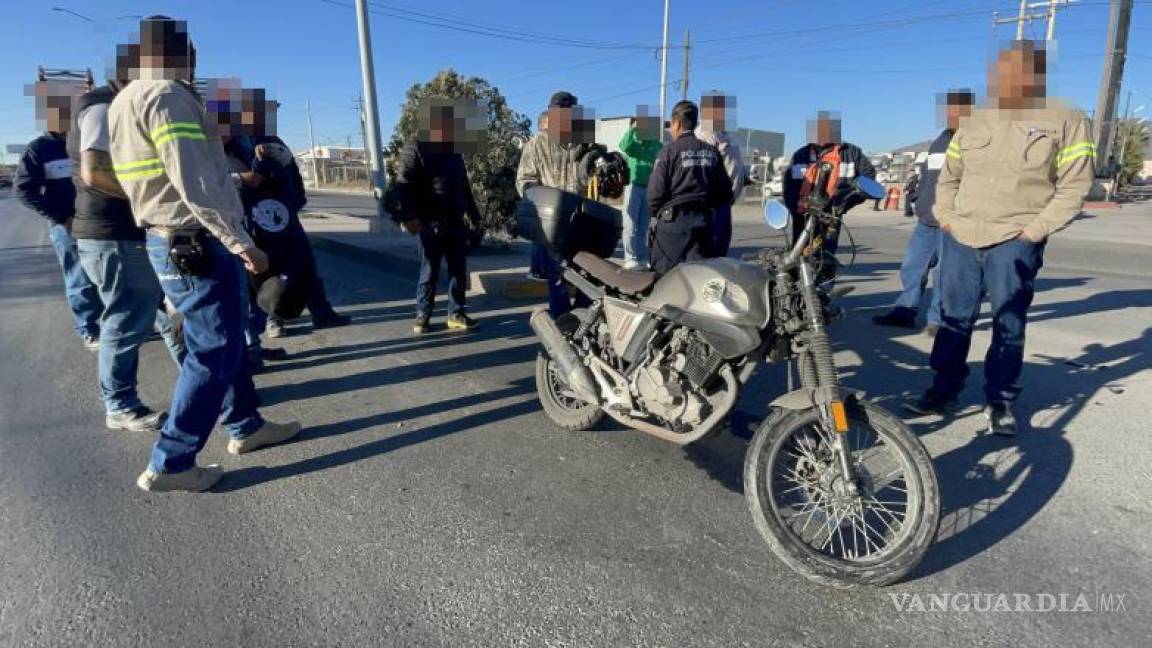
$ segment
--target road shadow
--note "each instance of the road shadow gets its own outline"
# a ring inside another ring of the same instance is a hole
[[[400,364],[358,373],[307,380],[262,388],[260,394],[262,406],[268,406],[296,400],[320,398],[327,395],[374,388],[395,384],[472,371],[478,367],[491,368],[527,362],[535,357],[537,346],[533,344],[521,344],[472,354],[433,358],[411,364]]]
[[[272,481],[308,474],[354,463],[423,443],[537,412],[539,408],[531,379],[521,379],[496,392],[472,395],[398,411],[382,413],[309,429],[304,432],[297,443],[312,439],[354,433],[380,426],[414,420],[423,417],[457,411],[463,408],[511,399],[517,400],[482,411],[425,426],[403,431],[334,452],[275,467],[255,466],[230,472],[212,490],[217,493],[232,492]]]

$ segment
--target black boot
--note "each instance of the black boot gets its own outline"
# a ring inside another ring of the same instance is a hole
[[[873,317],[873,322],[878,325],[910,329],[916,329],[916,321],[917,311],[904,307],[896,307],[886,314]]]

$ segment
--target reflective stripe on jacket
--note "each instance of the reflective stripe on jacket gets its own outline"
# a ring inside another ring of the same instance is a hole
[[[137,224],[142,227],[185,228],[203,227],[235,254],[254,245],[243,226],[243,208],[230,178],[221,141],[207,121],[203,107],[197,96],[179,81],[134,81],[119,92],[109,109],[110,145],[114,171],[128,198]]]
[[[949,145],[938,183],[934,214],[943,226],[947,226],[957,241],[972,247],[983,248],[1014,238],[1023,233],[1033,241],[1040,241],[1067,225],[1079,212],[1092,183],[1095,148],[1088,120],[1078,111],[1064,106],[1026,110],[980,109],[963,122]]]

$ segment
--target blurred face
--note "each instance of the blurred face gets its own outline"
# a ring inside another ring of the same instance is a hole
[[[37,129],[66,135],[70,129],[72,120],[72,108],[74,99],[88,90],[84,82],[73,80],[50,79],[25,86],[25,94],[34,98]]]
[[[642,140],[659,140],[660,136],[660,121],[658,117],[654,116],[654,112],[648,106],[637,106],[636,116],[633,120],[633,124],[636,130],[637,137]]]
[[[466,154],[475,153],[481,149],[487,134],[487,117],[478,102],[471,100],[458,100],[453,102],[435,101],[421,107],[418,137],[419,141],[436,145],[445,151]]]
[[[716,132],[721,132],[729,130],[735,126],[735,110],[736,102],[735,97],[721,94],[709,94],[702,97],[700,109],[701,124],[708,130]]]
[[[968,103],[948,103],[946,110],[946,117],[947,127],[951,130],[955,131],[959,128],[961,119],[970,116],[972,112],[972,105]]]
[[[547,114],[546,123],[546,132],[549,138],[562,145],[572,144],[576,145],[593,143],[595,138],[595,122],[590,111],[586,111],[582,106],[577,105],[569,108],[557,107],[550,107]]]
[[[1001,52],[990,70],[989,85],[989,96],[996,98],[999,104],[1005,107],[1024,107],[1034,104],[1046,95],[1046,71],[1044,62],[1046,58],[1044,52],[1013,49]]]
[[[824,114],[820,114],[815,121],[809,123],[809,141],[818,144],[838,144],[842,143],[842,125],[840,120],[829,115]]]

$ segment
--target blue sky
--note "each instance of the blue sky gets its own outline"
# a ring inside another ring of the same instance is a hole
[[[952,86],[984,87],[985,65],[993,46],[992,11],[1015,14],[1016,0],[758,0],[672,1],[671,41],[678,46],[688,28],[693,39],[690,97],[715,88],[737,96],[739,125],[785,132],[788,149],[802,144],[805,122],[817,108],[842,110],[846,138],[874,151],[930,138],[936,130],[933,94]],[[0,0],[0,144],[26,142],[35,135],[32,104],[21,92],[39,64],[54,67],[92,67],[100,80],[116,43],[132,32],[134,15],[162,13],[186,19],[199,51],[199,76],[238,76],[247,84],[268,87],[282,102],[280,133],[295,148],[307,147],[306,101],[311,99],[317,143],[360,145],[360,133],[354,101],[361,89],[354,15],[350,0],[157,0]],[[487,78],[504,92],[514,108],[535,117],[555,89],[569,89],[600,116],[632,113],[636,105],[658,103],[662,0],[444,0],[419,4],[414,0],[374,0],[372,22],[378,89],[385,139],[390,134],[406,89],[444,68]],[[1057,15],[1058,56],[1052,81],[1054,92],[1089,111],[1095,108],[1108,20],[1107,1],[1084,0]],[[1133,107],[1152,101],[1152,1],[1136,0],[1124,90],[1134,90]],[[678,48],[670,54],[669,81],[681,79],[682,55]],[[55,6],[85,14],[95,23],[51,9]],[[439,18],[468,32],[427,25]],[[472,33],[499,27],[502,38]],[[1002,25],[997,33],[1000,39],[1011,37],[1012,27]],[[1034,23],[1028,33],[1041,35],[1042,24]],[[557,38],[580,46],[557,46]]]

